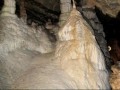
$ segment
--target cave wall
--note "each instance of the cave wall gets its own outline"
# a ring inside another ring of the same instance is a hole
[[[95,12],[95,7],[93,6],[96,6],[101,9],[104,14],[107,14],[113,17],[114,17],[118,14],[119,8],[118,10],[119,1],[114,1],[114,2],[110,1],[110,0],[105,3],[104,3],[105,1],[96,0],[96,1],[94,0],[92,6],[91,8],[91,6],[89,7],[88,3],[83,5],[84,4],[81,4],[82,6],[80,10],[78,9],[82,14],[84,17],[84,19],[88,20],[88,22],[91,26],[93,28],[92,33],[95,34],[96,38],[97,41],[100,47],[103,52],[104,56],[105,56],[108,70],[110,69],[110,65],[111,61],[110,62],[110,57],[109,53],[107,49],[107,45],[105,40],[105,36],[102,25],[98,19]],[[38,24],[40,19],[40,22],[42,22],[42,24],[46,24],[44,23],[48,22],[48,18],[49,19],[53,20],[53,22],[56,20],[58,22],[60,12],[59,8],[57,9],[56,10],[58,3],[57,1],[57,5],[54,0],[51,2],[50,7],[49,7],[48,3],[46,4],[47,3],[43,1],[39,1],[35,0],[34,4],[32,5],[31,3],[34,1],[30,1],[30,3],[26,2],[26,6],[27,14],[32,14],[27,18],[33,18],[31,17],[35,16],[34,21],[36,21]],[[37,34],[39,33],[37,31],[33,30],[32,32],[31,30],[30,37],[31,35],[32,36],[32,34]],[[69,6],[67,10],[67,14],[68,12],[69,14],[70,8],[71,3],[66,2]],[[6,24],[5,22],[7,22],[9,25],[9,21],[8,23],[6,19],[2,20],[1,18],[1,23]],[[3,11],[8,12],[11,8],[6,7],[8,8],[4,8]],[[37,51],[37,49],[40,53],[41,50],[39,48],[32,48],[33,51],[33,49]],[[4,16],[9,14],[4,13],[2,14],[0,15],[3,16]],[[26,27],[25,31],[28,32],[28,27],[25,26],[25,29]],[[30,49],[29,45],[30,45],[34,46],[33,44],[29,43],[30,44],[25,47],[29,47],[29,49]],[[64,20],[69,16],[65,14],[65,19],[62,20],[66,21]],[[3,36],[1,39],[3,39],[4,32],[3,33],[2,31],[1,36]],[[38,34],[36,37],[35,35],[35,38],[40,38]],[[11,13],[13,14],[13,12],[16,11],[12,9],[12,10],[9,11],[14,11],[12,12]],[[15,28],[17,27],[14,27],[14,20],[13,22],[13,28]],[[55,6],[52,6],[52,5],[54,1]],[[16,22],[20,22],[18,23],[22,22],[18,20],[19,21],[15,21]],[[114,7],[115,6],[118,8],[114,9]],[[39,45],[34,45],[36,46],[34,47],[38,46],[39,47],[40,43]],[[48,7],[44,7],[45,4],[46,6],[47,4],[47,6]],[[66,12],[63,11],[63,13],[61,12],[62,14]],[[2,46],[4,47],[3,48],[4,48],[6,44]],[[28,38],[30,39],[31,39],[31,37],[30,38],[29,37],[28,35]],[[47,37],[47,39],[49,43],[50,43],[48,39]],[[37,39],[33,40],[33,42],[36,42],[34,41]],[[34,5],[36,5],[37,4],[36,8]],[[110,5],[106,5],[106,3],[108,4]],[[43,16],[39,16],[39,14],[41,15]],[[13,16],[15,15],[11,15],[11,16],[15,17]],[[19,25],[15,25],[18,26],[19,28]],[[86,1],[89,2],[89,1],[90,0]],[[105,9],[102,8],[105,7]],[[39,18],[43,17],[42,18],[42,19]],[[42,35],[41,33],[40,37]],[[41,42],[43,42],[42,39]],[[65,4],[64,6],[66,7]],[[7,3],[9,3],[8,1]],[[112,2],[112,4],[110,3]],[[28,7],[27,5],[28,3]],[[39,6],[40,4],[40,8]],[[9,10],[7,11],[5,10]],[[8,19],[10,19],[9,17]],[[13,17],[12,19],[14,19]],[[11,20],[10,22],[12,22]],[[2,25],[1,27],[3,27]],[[4,31],[6,32],[8,31]],[[4,33],[6,34],[8,33]],[[34,39],[34,35],[33,37]],[[46,37],[48,36],[44,36]],[[27,40],[29,41],[31,40],[29,40]],[[46,42],[45,44],[47,44]],[[2,50],[2,48],[0,49]],[[47,50],[46,48],[45,50]],[[64,8],[63,9],[64,11]],[[61,19],[61,16],[60,17]],[[21,32],[21,29],[20,30]],[[49,48],[49,45],[48,46]]]

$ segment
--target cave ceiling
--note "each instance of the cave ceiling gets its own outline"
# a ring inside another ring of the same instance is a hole
[[[112,17],[116,17],[117,16],[119,11],[120,11],[120,0],[87,0],[89,1],[93,1],[95,6],[99,8],[100,10],[101,8],[101,12],[102,10],[104,14],[107,14],[111,16]]]
[[[24,0],[25,2],[25,6],[27,14],[28,19],[31,19],[36,22],[40,23],[40,22],[44,23],[47,22],[48,19],[50,19],[54,22],[58,22],[60,13],[60,0]],[[96,6],[97,7],[105,14],[107,14],[112,17],[116,17],[117,16],[119,11],[120,11],[120,0],[74,0],[76,1],[78,6],[79,6],[79,5],[81,2],[87,6],[94,7]],[[17,2],[17,9],[16,11],[19,17],[19,11],[20,1],[22,0],[16,0]],[[4,0],[0,0],[0,6],[2,6],[2,1]]]
[[[25,0],[25,8],[27,13],[27,17],[28,19],[32,19],[34,21],[39,23],[43,23],[47,22],[48,19],[50,19],[54,22],[58,22],[60,13],[60,5],[59,7],[60,3],[59,0]],[[20,1],[22,0],[16,0],[17,2],[17,11],[16,11],[18,14],[19,16],[20,8],[19,10],[20,5]]]

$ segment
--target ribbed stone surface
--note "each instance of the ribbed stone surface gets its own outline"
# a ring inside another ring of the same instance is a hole
[[[98,19],[94,10],[95,9],[93,9],[90,7],[86,7],[85,9],[84,5],[82,10],[84,17],[88,19],[90,24],[92,27],[94,31],[94,33],[96,37],[96,39],[105,57],[106,65],[107,63],[107,68],[110,70],[111,63],[110,58],[109,51],[108,53],[107,43],[105,39],[105,34],[103,30],[103,26],[102,25]]]

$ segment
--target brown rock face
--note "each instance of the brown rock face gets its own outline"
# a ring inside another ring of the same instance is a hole
[[[105,14],[107,14],[113,17],[116,17],[118,13],[120,10],[120,0],[84,0],[82,1],[84,5],[85,3],[87,7],[94,7],[95,6],[99,8],[100,10],[101,8],[101,11]]]
[[[112,73],[110,78],[110,82],[112,89],[120,89],[120,62],[118,62],[118,64],[112,66],[112,69],[113,73]]]

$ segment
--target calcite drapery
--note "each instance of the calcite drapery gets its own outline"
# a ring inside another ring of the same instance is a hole
[[[56,58],[61,65],[61,66],[72,78],[76,83],[78,88],[81,89],[109,89],[108,74],[108,73],[105,66],[104,59],[104,58],[96,41],[94,36],[91,32],[91,28],[84,19],[83,19],[81,14],[74,8],[73,9],[70,14],[70,16],[65,24],[60,30],[58,34],[59,36],[59,40],[57,44],[55,56],[56,56]]]

